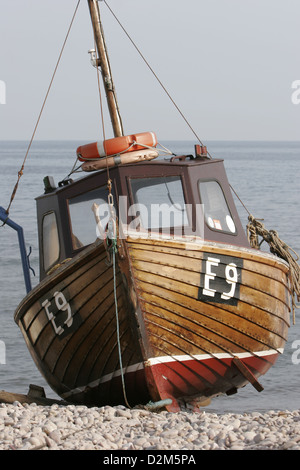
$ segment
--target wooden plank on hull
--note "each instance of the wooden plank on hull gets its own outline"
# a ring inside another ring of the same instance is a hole
[[[146,291],[154,296],[158,295],[156,302],[164,306],[164,301],[170,301],[169,310],[180,310],[184,306],[183,315],[191,318],[196,322],[204,322],[204,324],[211,324],[212,331],[219,324],[220,331],[226,326],[234,328],[234,331],[238,331],[243,328],[243,324],[251,325],[247,318],[247,312],[244,312],[244,316],[239,315],[236,308],[232,308],[233,312],[224,309],[222,305],[202,303],[197,300],[187,296],[185,290],[178,292],[177,283],[175,288],[170,290],[170,286],[160,286],[149,283],[149,276],[140,286],[140,295],[143,300]],[[270,347],[274,348],[282,346],[283,339],[281,335],[286,331],[280,324],[277,328],[279,334],[277,339],[270,341],[269,336],[274,333],[272,319],[268,325],[268,329],[263,326],[258,326],[265,335],[268,341],[265,340]],[[252,324],[254,332],[258,322]],[[256,310],[256,315],[259,319],[260,310]],[[267,311],[263,315],[268,316]],[[240,344],[241,348],[246,345]],[[255,311],[253,314],[255,320]],[[215,322],[213,326],[211,322]],[[245,327],[246,333],[248,331]]]
[[[149,333],[152,339],[154,332],[158,338],[163,338],[163,340],[173,344],[177,344],[179,349],[187,354],[198,354],[205,340],[205,349],[207,353],[225,352],[235,353],[238,352],[258,351],[267,347],[273,350],[275,341],[270,344],[269,334],[264,330],[256,331],[254,326],[251,330],[248,325],[238,325],[238,321],[233,327],[232,321],[224,321],[221,328],[216,328],[216,323],[210,322],[210,328],[207,327],[208,322],[206,318],[206,327],[201,324],[202,317],[200,313],[197,328],[194,322],[188,322],[184,316],[183,312],[176,317],[175,315],[170,316],[170,311],[166,315],[166,310],[156,308],[152,306],[146,305],[145,315]],[[194,323],[194,333],[192,329]],[[155,344],[153,339],[152,344]]]
[[[183,239],[179,241],[172,238],[168,239],[158,238],[134,238],[128,237],[127,241],[130,249],[163,253],[171,253],[176,254],[185,258],[202,259],[203,252],[209,252],[216,255],[220,254],[222,255],[238,257],[248,261],[273,267],[277,267],[287,274],[290,268],[284,260],[264,251],[249,248],[237,247],[233,245],[226,245],[218,243],[209,243],[199,240],[199,243],[186,241]]]
[[[198,271],[191,271],[189,264],[182,268],[175,267],[170,260],[166,261],[161,265],[156,263],[134,259],[132,262],[132,266],[137,270],[159,275],[182,282],[182,283],[200,287],[201,274],[203,274],[201,269]],[[276,293],[276,299],[277,299],[283,302],[289,307],[286,303],[286,288],[283,284],[271,279],[258,274],[253,275],[243,269],[242,285],[253,290],[253,294],[250,290],[247,291],[255,297],[255,291],[257,291],[259,296],[261,293],[272,296],[272,292]]]
[[[174,293],[180,293],[187,296],[190,299],[198,299],[198,287],[171,278],[148,272],[138,270],[134,272],[137,282],[143,281],[144,282],[151,285],[164,288]],[[243,302],[247,305],[248,304],[265,311],[273,315],[274,312],[286,310],[286,305],[281,301],[263,292],[254,292],[245,286],[241,286],[239,304]]]
[[[71,367],[72,362],[77,363],[77,356],[84,357],[86,348],[85,343],[88,342],[90,348],[98,339],[98,335],[101,335],[101,332],[105,331],[106,326],[111,320],[111,314],[108,315],[114,305],[114,297],[113,292],[110,292],[108,296],[103,299],[103,293],[100,291],[95,294],[95,296],[84,306],[88,314],[83,320],[81,328],[75,331],[69,341],[64,344],[64,348],[61,352],[63,355],[62,363],[64,363],[66,367]],[[61,376],[63,377],[65,373],[61,372]],[[56,370],[53,367],[53,372]]]
[[[32,327],[35,327],[35,322],[37,323],[37,331],[40,324],[40,319],[45,317],[48,323],[45,328],[41,329],[38,335],[31,339],[35,339],[33,346],[36,350],[41,358],[42,360],[46,355],[51,347],[52,350],[53,342],[58,340],[58,344],[54,348],[57,354],[69,340],[57,336],[53,327],[49,321],[45,311],[41,309],[38,316],[34,317],[36,321],[32,323]],[[102,279],[102,281],[106,286],[109,281],[111,282],[111,286],[110,290],[111,292],[113,287],[112,280],[112,276],[110,272],[106,271],[102,278],[97,269],[93,277],[94,286],[91,292],[88,288],[91,286],[86,278],[81,279],[79,282],[70,286],[66,294],[66,298],[72,309],[74,316],[74,321],[80,310],[81,322],[85,319],[84,311],[80,308],[76,308],[76,304],[73,305],[73,299],[77,297],[80,286],[84,286],[83,290],[88,293],[87,299],[91,299],[101,283],[98,279]],[[53,291],[49,291],[49,298],[52,302],[51,293],[53,296]],[[31,337],[31,328],[28,332],[28,336]],[[59,285],[55,287],[59,290],[60,286]],[[63,293],[67,291],[62,290]]]
[[[164,253],[136,250],[132,250],[131,252],[134,263],[139,263],[140,266],[145,263],[150,263],[158,266],[178,268],[184,271],[190,271],[196,273],[203,271],[203,256],[199,259],[189,259],[188,262],[185,256],[178,254],[174,255],[171,253]],[[287,283],[286,275],[281,269],[271,266],[246,260],[243,266],[243,271],[249,278],[254,279],[258,276],[259,282],[263,279],[266,279],[266,282],[271,281],[277,281],[286,287]]]

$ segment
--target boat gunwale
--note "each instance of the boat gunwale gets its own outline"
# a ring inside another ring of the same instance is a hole
[[[49,285],[58,283],[65,279],[66,275],[71,274],[72,273],[92,259],[97,251],[100,251],[103,246],[102,240],[87,246],[66,263],[59,265],[55,271],[47,276],[41,281],[25,296],[16,309],[14,315],[14,319],[17,324],[23,315],[24,308],[28,309],[28,303],[32,304],[40,298],[49,289]]]
[[[136,243],[150,245],[152,241],[155,246],[159,243],[166,246],[170,242],[174,245],[178,245],[178,249],[185,245],[192,252],[204,252],[210,250],[215,251],[219,250],[220,254],[228,255],[229,253],[237,257],[261,263],[266,262],[264,263],[274,267],[278,264],[282,267],[287,268],[283,271],[288,274],[289,268],[288,263],[283,259],[271,253],[268,253],[251,247],[247,247],[236,245],[231,245],[226,243],[211,241],[195,236],[178,237],[162,236],[157,233],[158,236],[147,233],[139,233],[138,237],[135,232],[130,233],[128,230],[127,235],[126,242],[131,243]],[[258,258],[254,260],[253,256]],[[206,251],[205,247],[209,248]]]

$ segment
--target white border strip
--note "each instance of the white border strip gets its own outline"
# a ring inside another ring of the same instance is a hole
[[[146,361],[146,366],[153,366],[155,365],[173,362],[186,362],[195,360],[200,361],[204,361],[210,359],[231,359],[235,357],[242,359],[256,356],[261,357],[277,354],[282,354],[284,350],[281,348],[255,352],[251,353],[249,352],[233,354],[224,353],[210,354],[203,354],[191,356],[189,355],[164,356],[151,358]],[[87,388],[95,388],[101,384],[111,381],[112,379],[121,375],[121,370],[119,369],[113,373],[105,375],[99,379],[92,382],[87,385],[69,391],[61,395],[64,399],[76,394],[81,393]],[[123,370],[124,374],[135,372],[144,368],[144,363],[137,363]]]
[[[121,375],[121,369],[119,369],[112,373],[108,374],[107,374],[100,378],[84,386],[76,388],[65,393],[61,395],[61,396],[65,398],[73,395],[78,393],[82,393],[86,388],[96,388],[98,385],[111,381],[112,379]],[[132,365],[125,368],[123,370],[124,375],[126,374],[135,372],[139,370],[144,369],[144,363],[139,363]]]
[[[251,353],[248,352],[232,354],[224,353],[209,354],[193,355],[195,356],[187,355],[165,356],[150,358],[146,363],[152,366],[153,365],[177,361],[181,362],[185,362],[191,360],[203,361],[210,359],[228,359],[232,358],[237,357],[241,359],[251,357],[259,356],[259,357],[272,355],[275,354],[283,354],[283,348],[280,348],[275,350],[276,349],[255,352]]]

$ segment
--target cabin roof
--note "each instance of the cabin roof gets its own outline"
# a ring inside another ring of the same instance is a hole
[[[121,165],[109,168],[109,174],[113,174],[120,171],[126,173],[130,173],[130,177],[140,176],[146,169],[153,168],[164,168],[164,176],[169,170],[172,175],[174,170],[180,167],[185,168],[203,166],[222,163],[224,159],[195,158],[191,155],[181,155],[166,159],[164,158],[160,158],[150,161]],[[107,173],[107,168],[96,171],[87,172],[74,180],[71,178],[63,180],[51,190],[37,197],[36,200],[60,193],[74,185],[81,184],[85,181],[87,182],[101,174]]]

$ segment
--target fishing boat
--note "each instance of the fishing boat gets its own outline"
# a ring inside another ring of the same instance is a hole
[[[242,226],[222,160],[213,158],[201,141],[196,143],[194,154],[177,155],[158,144],[159,129],[124,135],[102,28],[99,6],[97,0],[87,0],[95,39],[95,49],[90,51],[92,63],[102,75],[114,137],[78,147],[76,151],[77,161],[82,171],[78,179],[73,173],[56,185],[51,175],[44,178],[45,192],[36,199],[40,260],[40,281],[36,287],[30,288],[15,312],[15,321],[21,330],[34,361],[50,386],[64,401],[91,406],[124,404],[129,407],[152,404],[176,413],[184,407],[195,410],[213,397],[223,394],[231,395],[250,382],[259,392],[263,388],[258,379],[270,369],[284,349],[288,334],[294,289],[291,283],[291,266],[284,257],[255,248],[250,241],[261,235],[254,220],[249,222],[250,238]],[[7,210],[1,218],[11,224]],[[26,256],[23,260],[24,272],[28,270]]]

